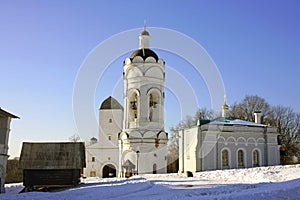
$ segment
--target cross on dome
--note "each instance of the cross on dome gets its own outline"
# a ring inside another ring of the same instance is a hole
[[[144,20],[144,28],[142,32],[139,34],[142,36],[146,36],[144,35],[149,36],[150,36],[149,32],[147,32],[146,27],[146,20]]]

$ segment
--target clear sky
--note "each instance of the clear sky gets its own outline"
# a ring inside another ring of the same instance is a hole
[[[19,116],[21,120],[13,120],[9,146],[9,153],[12,157],[19,156],[22,141],[67,141],[69,137],[77,132],[72,109],[72,96],[77,74],[83,61],[97,45],[113,35],[128,30],[136,28],[142,28],[145,19],[149,27],[161,27],[175,30],[187,35],[203,46],[217,65],[223,79],[229,105],[241,100],[246,94],[262,96],[272,105],[279,105],[291,106],[295,111],[300,112],[300,81],[300,2],[296,0],[278,1],[255,0],[251,1],[164,1],[47,1],[0,1],[0,89],[1,93],[0,104],[2,108]],[[187,70],[189,63],[167,52],[158,51],[159,56],[165,60],[166,64],[182,73],[188,78],[196,91],[198,99],[202,107],[209,107],[210,97],[202,80],[194,80],[192,71]],[[129,53],[113,62],[104,83],[100,82],[95,93],[95,116],[102,101],[109,95],[114,95],[123,104],[122,94],[113,94],[110,85],[122,78],[122,61]],[[183,117],[176,107],[176,99],[173,94],[167,92],[166,102],[166,129],[175,124]],[[92,135],[98,136],[96,131]]]

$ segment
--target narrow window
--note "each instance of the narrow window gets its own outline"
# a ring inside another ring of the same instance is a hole
[[[243,168],[244,166],[244,152],[241,150],[239,150],[238,153],[238,166],[239,168]]]
[[[129,111],[130,121],[136,121],[137,119],[137,94],[135,93],[131,96],[130,100]]]
[[[159,101],[160,97],[159,94],[155,93],[153,93],[149,95],[149,114],[148,112],[149,116],[148,115],[149,119],[150,122],[154,121],[158,121],[159,119]]]
[[[229,160],[228,149],[227,151],[226,149],[222,151],[222,167],[228,167],[229,165]]]
[[[259,167],[259,154],[258,150],[254,150],[256,151],[253,151],[253,167]]]
[[[154,103],[152,94],[150,94],[149,101],[149,120],[151,123],[153,116],[153,109]]]
[[[112,119],[109,119],[109,123],[112,123]]]
[[[92,162],[95,162],[95,157],[92,157]]]
[[[108,140],[111,140],[111,135],[109,135],[108,138]]]

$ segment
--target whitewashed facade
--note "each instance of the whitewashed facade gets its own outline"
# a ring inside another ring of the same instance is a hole
[[[119,136],[119,177],[129,176],[134,173],[166,173],[167,165],[167,144],[168,138],[167,134],[164,130],[164,94],[165,68],[164,61],[156,55],[156,53],[150,49],[150,35],[145,29],[139,36],[139,49],[132,53],[130,57],[125,59],[124,66],[124,119],[123,130]]]
[[[99,143],[95,137],[93,138],[90,145],[86,145],[86,150],[87,166],[84,172],[84,176],[115,177],[113,176],[124,177],[128,177],[137,173],[166,173],[167,167],[167,146],[168,136],[164,129],[164,94],[165,68],[164,61],[158,57],[156,53],[150,49],[150,34],[144,29],[139,36],[139,49],[133,52],[130,57],[125,59],[123,68],[124,88],[124,109],[114,98],[110,97],[103,102],[99,111]]]
[[[197,126],[187,129],[181,131],[179,135],[179,172],[185,172],[189,171],[194,173],[200,171],[221,169],[244,168],[263,166],[277,165],[280,163],[279,150],[277,139],[278,134],[276,128],[258,123],[249,122],[228,117],[221,117],[211,121],[205,120],[200,120]]]

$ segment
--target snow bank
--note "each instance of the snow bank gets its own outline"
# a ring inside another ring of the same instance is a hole
[[[18,194],[7,194],[9,193],[17,193],[13,190],[21,186],[20,184],[12,184],[6,185],[6,194],[0,194],[0,199],[87,199],[91,200],[96,199],[131,199],[217,199],[241,199],[245,200],[249,199],[299,199],[300,193],[300,165],[292,165],[288,166],[278,166],[243,169],[221,170],[195,173],[193,177],[186,178],[183,174],[156,174],[136,176],[126,179],[105,179],[97,177],[82,179],[82,184],[74,188],[59,192],[34,192]]]
[[[24,188],[23,183],[12,183],[8,184],[5,184],[5,192],[9,194],[17,194],[23,190]]]

